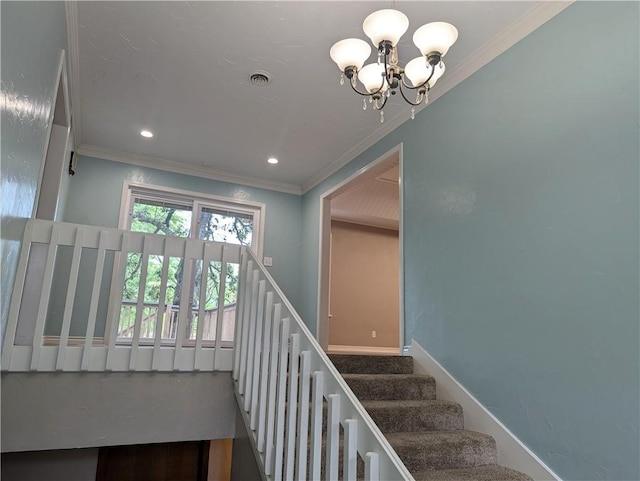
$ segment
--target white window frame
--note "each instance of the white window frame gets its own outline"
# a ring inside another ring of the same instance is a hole
[[[218,208],[245,214],[253,215],[252,247],[250,247],[258,259],[262,259],[263,253],[264,230],[266,203],[254,202],[243,199],[232,198],[150,184],[124,181],[122,192],[119,215],[118,228],[122,230],[130,230],[130,221],[134,198],[137,196],[192,205],[192,220],[191,233],[196,231],[197,214],[199,206]],[[111,310],[111,302],[108,309],[104,336],[105,342],[109,342],[111,331],[111,322],[115,315]],[[111,281],[111,293],[115,289],[117,273],[114,271]],[[118,263],[120,254],[116,253],[114,260],[114,265]]]
[[[172,201],[192,206],[192,221],[191,232],[196,232],[197,223],[199,220],[197,214],[201,207],[208,207],[251,215],[253,219],[252,242],[251,248],[258,259],[263,259],[264,227],[266,205],[262,203],[227,197],[143,183],[124,181],[120,208],[118,228],[124,230],[130,230],[131,216],[133,205],[133,199],[138,196],[165,201]]]

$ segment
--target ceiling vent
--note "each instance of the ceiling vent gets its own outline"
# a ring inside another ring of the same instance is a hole
[[[271,83],[271,74],[265,71],[255,71],[248,76],[249,80],[252,85],[259,86],[265,86]]]

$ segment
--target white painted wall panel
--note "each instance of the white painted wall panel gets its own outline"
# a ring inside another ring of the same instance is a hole
[[[2,452],[75,448],[227,438],[235,437],[235,405],[230,373],[137,373],[11,373],[2,375],[2,435],[1,444]]]

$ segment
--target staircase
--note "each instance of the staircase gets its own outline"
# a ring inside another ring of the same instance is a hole
[[[437,400],[435,380],[431,376],[418,375],[413,373],[413,358],[405,356],[329,355],[332,361],[347,383],[417,481],[533,481],[527,475],[496,464],[497,456],[496,444],[492,436],[464,430],[463,414],[461,406],[453,402]]]
[[[335,367],[273,279],[251,250],[241,246],[90,226],[31,219],[26,224],[2,348],[1,371],[18,372],[117,372],[231,371],[236,398],[263,478],[270,481],[337,480],[353,481],[502,480],[530,480],[528,476],[497,466],[496,442],[489,436],[463,430],[462,408],[454,403],[435,400],[435,379],[414,374],[411,357],[333,356]],[[205,265],[220,263],[222,274],[217,287],[219,300],[225,296],[227,266],[237,273],[237,297],[233,348],[223,342],[223,308],[217,311],[215,337],[205,338],[204,321],[194,329],[186,329],[195,316],[190,299],[191,293],[200,297],[197,319],[206,319],[207,269],[202,269],[198,293],[195,284],[196,274],[191,270],[197,260]],[[168,280],[168,259],[184,259],[185,271],[175,338],[164,339],[161,312],[167,312],[164,293]],[[133,253],[142,259],[132,338],[118,336],[123,303],[122,297],[127,261]],[[159,300],[151,307],[144,298],[150,256],[163,257]],[[72,326],[77,298],[88,315],[86,326]],[[154,332],[144,327],[145,309],[156,309]],[[114,272],[107,295],[102,296],[104,272]],[[78,285],[91,286],[91,296],[77,295]],[[109,300],[106,315],[98,316],[100,300]],[[57,256],[58,248],[66,248],[69,256]],[[87,251],[96,252],[85,264]],[[59,273],[66,272],[64,282],[60,282]]]

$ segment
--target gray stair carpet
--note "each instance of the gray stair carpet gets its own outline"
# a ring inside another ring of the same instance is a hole
[[[413,358],[405,356],[335,355],[329,355],[331,360],[401,459],[417,481],[533,481],[528,475],[497,465],[497,450],[495,441],[490,435],[464,430],[463,413],[460,404],[436,399],[436,384],[433,377],[413,374]]]

